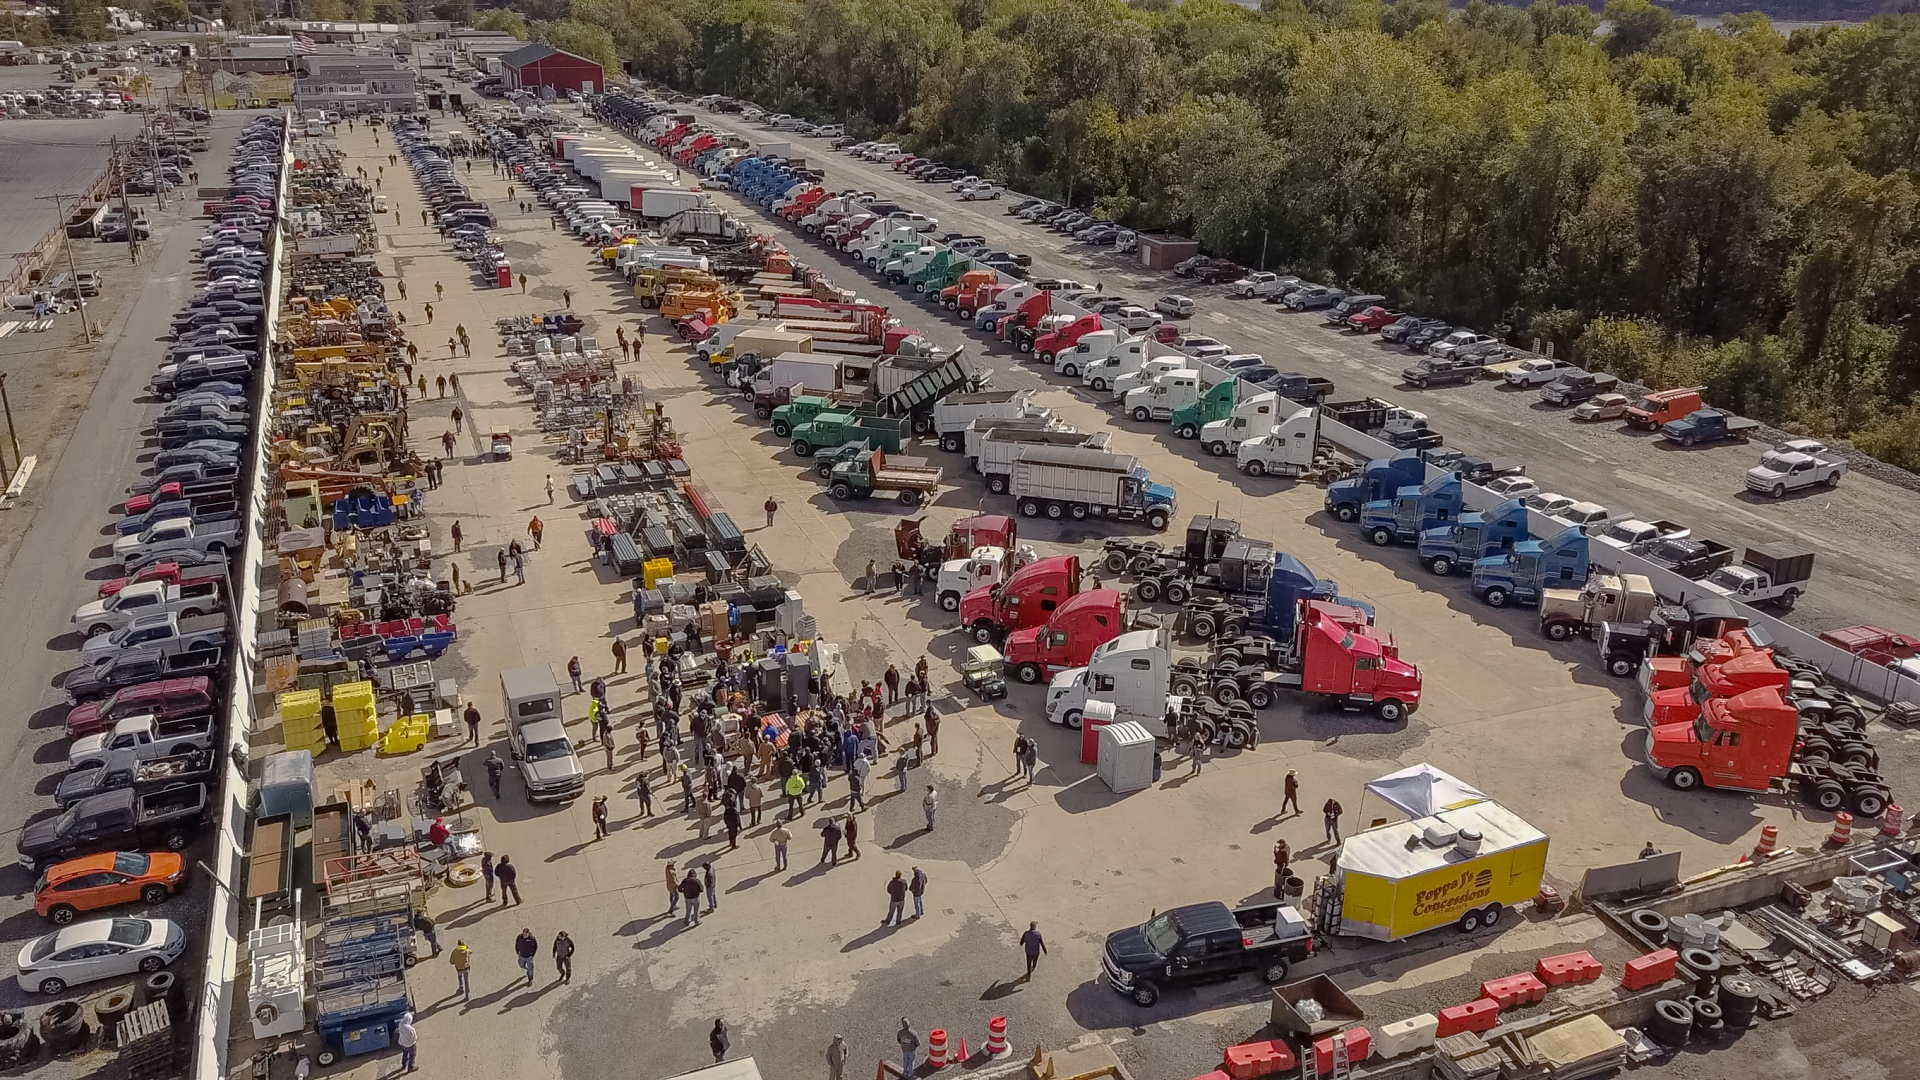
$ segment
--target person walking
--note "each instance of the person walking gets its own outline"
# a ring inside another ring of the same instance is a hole
[[[729,845],[727,850],[734,850],[738,848],[738,839],[742,826],[742,821],[740,813],[733,801],[729,800],[724,804],[723,821],[728,834]]]
[[[709,1040],[715,1063],[719,1063],[723,1061],[730,1047],[729,1033],[723,1019],[716,1018]]]
[[[707,913],[712,913],[717,910],[717,882],[712,860],[708,859],[702,866],[703,882],[708,904]]]
[[[557,935],[552,946],[552,952],[556,965],[556,969],[562,983],[570,983],[572,972],[571,960],[575,949],[575,943],[563,929]]]
[[[915,1033],[908,1018],[902,1016],[900,1029],[896,1034],[896,1041],[902,1052],[902,1077],[913,1077],[915,1069],[915,1057],[921,1043],[920,1037]]]
[[[763,505],[766,517],[766,527],[770,528],[773,526],[776,514],[779,507],[777,502],[772,496],[768,496]]]
[[[470,1001],[470,974],[471,952],[470,947],[462,940],[458,940],[449,955],[449,962],[456,973],[458,990],[464,1001]]]
[[[417,1034],[412,1011],[404,1012],[395,1026],[394,1041],[401,1051],[401,1063],[404,1071],[409,1073],[416,1071],[417,1049]]]
[[[592,803],[591,812],[595,827],[595,840],[604,839],[608,834],[608,796],[599,794]]]
[[[826,1050],[826,1059],[830,1069],[830,1080],[844,1080],[843,1071],[848,1055],[848,1048],[846,1044],[844,1035],[836,1034]]]
[[[584,692],[583,669],[579,658],[576,654],[570,658],[567,664],[567,670],[572,683],[574,692],[579,693]]]
[[[765,792],[762,784],[755,782],[748,782],[745,792],[751,816],[751,825],[755,827],[759,826],[765,798]]]
[[[923,806],[926,822],[926,829],[929,833],[934,830],[938,805],[938,797],[934,785],[928,784],[923,800]]]
[[[858,859],[860,855],[857,845],[858,837],[858,822],[853,813],[849,812],[845,816],[843,828],[844,836],[848,850],[848,858],[853,859]]]
[[[552,504],[554,500],[555,485],[551,474],[547,474],[545,478],[544,487],[547,498],[547,503]]]
[[[788,869],[788,846],[792,839],[792,834],[783,822],[777,822],[774,829],[767,836],[774,846],[774,871],[779,872]]]
[[[457,405],[450,411],[450,420],[456,432],[461,428],[465,412]],[[459,391],[457,372],[450,379],[450,386],[457,395]]]
[[[499,757],[497,751],[491,751],[485,762],[485,767],[490,788],[494,797],[498,799],[501,794],[501,782],[505,766],[504,760]]]
[[[544,523],[536,514],[530,521],[527,528],[528,535],[534,543],[536,551],[541,549],[543,541]],[[549,501],[551,501],[551,493],[549,493]]]
[[[627,648],[622,640],[617,637],[612,640],[611,649],[615,665],[612,674],[622,674],[627,672]]]
[[[571,293],[570,289],[563,289],[563,308],[571,308]]]
[[[444,286],[439,282],[437,280],[434,286],[437,300],[444,300]]]
[[[635,797],[640,801],[642,813],[649,818],[654,815],[652,790],[644,766],[635,775]],[[644,741],[645,737],[644,728],[639,731],[643,744],[643,752],[642,757],[644,758]]]
[[[431,325],[433,321],[433,307],[431,303],[423,305],[423,310],[428,324]]]
[[[510,862],[510,856],[502,854],[499,859],[495,871],[500,888],[502,906],[506,906],[507,896],[511,895],[515,905],[523,902],[517,886],[517,868]]]
[[[908,889],[913,899],[915,911],[914,916],[915,920],[924,916],[924,896],[928,881],[927,875],[918,866],[914,866],[908,885]]]
[[[797,769],[786,778],[783,789],[788,801],[788,820],[797,819],[803,808],[803,797],[807,791],[806,781]]]
[[[819,861],[836,867],[839,859],[839,844],[843,836],[843,832],[836,819],[829,816],[820,830],[823,842],[822,853]]]
[[[533,985],[535,978],[535,960],[538,950],[537,940],[529,928],[523,928],[517,937],[515,943],[515,950],[519,965],[525,973],[527,986]]]
[[[864,595],[871,596],[873,592],[877,576],[877,570],[875,561],[870,559],[866,565],[864,579]]]
[[[405,280],[398,280],[396,283],[400,299],[407,300],[407,292]]]
[[[680,880],[673,862],[669,861],[665,868],[665,880],[669,895],[669,917],[677,916],[680,900]]]
[[[482,717],[474,702],[470,700],[466,704],[463,717],[469,732],[469,742],[475,745],[479,742],[480,729]]]
[[[494,897],[496,877],[496,871],[493,853],[489,852],[483,852],[481,863],[481,872],[485,889],[484,901],[491,902]]]
[[[436,376],[435,382],[437,393],[437,398],[443,399],[446,394],[446,380],[444,376]]]
[[[1323,806],[1322,810],[1327,842],[1336,845],[1341,843],[1339,831],[1340,818],[1344,812],[1340,803],[1335,798],[1329,798]]]
[[[1283,838],[1276,842],[1273,855],[1275,866],[1275,876],[1274,895],[1276,900],[1285,901],[1285,884],[1289,872],[1290,848],[1285,839]]]
[[[692,772],[684,762],[677,767],[684,799],[681,813],[691,816],[695,801],[695,792]]]
[[[847,782],[849,787],[849,812],[860,810],[866,808],[866,801],[864,795],[864,776],[862,772],[849,769],[846,775]]]
[[[880,924],[882,926],[904,924],[904,908],[905,898],[908,892],[908,885],[899,871],[895,871],[891,879],[885,886],[889,899],[889,906]]]
[[[519,282],[522,289],[523,295],[527,293],[528,287],[528,277],[523,271],[519,276]]]
[[[1027,783],[1030,787],[1035,781],[1037,776],[1038,758],[1037,741],[1028,739],[1020,758],[1019,762]]]
[[[451,430],[446,430],[440,438],[445,455],[451,457],[454,451],[456,440],[455,433]]]
[[[525,572],[526,558],[522,552],[516,550],[513,554],[511,560],[516,577],[516,585],[523,585],[527,582]]]
[[[686,906],[686,927],[691,928],[699,925],[700,917],[700,897],[703,890],[701,883],[694,869],[689,868],[679,886],[679,893]]]
[[[1037,922],[1030,922],[1028,930],[1021,935],[1020,942],[1025,952],[1026,962],[1026,973],[1023,979],[1029,982],[1041,955],[1047,952],[1047,947],[1042,936],[1037,929]]]
[[[1199,775],[1207,761],[1210,750],[1207,740],[1202,735],[1196,735],[1193,740],[1190,753],[1190,775]]]
[[[1301,813],[1298,801],[1298,781],[1296,769],[1289,769],[1285,776],[1283,784],[1283,800],[1281,806],[1281,815],[1285,815],[1290,804],[1293,812],[1296,816]]]

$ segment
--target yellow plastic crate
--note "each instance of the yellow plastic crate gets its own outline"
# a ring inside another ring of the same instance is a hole
[[[279,695],[279,710],[284,720],[289,721],[309,717],[318,718],[322,705],[319,689],[285,691]]]
[[[341,724],[371,722],[376,718],[377,714],[374,708],[369,706],[346,709],[336,708],[335,712],[336,722]]]
[[[671,577],[675,571],[671,559],[662,557],[648,560],[643,563],[643,581],[646,588],[653,589],[662,578]]]
[[[300,735],[290,735],[284,740],[288,751],[307,750],[316,755],[324,751],[327,744],[324,736],[310,738],[304,733]]]
[[[302,733],[311,732],[320,733],[319,737],[324,737],[324,731],[321,719],[317,714],[309,716],[283,717],[283,727],[287,738],[292,739],[296,733]]]
[[[430,734],[431,717],[427,715],[414,715],[398,718],[381,739],[383,752],[389,754],[409,753],[424,748]]]
[[[373,710],[376,706],[374,684],[366,679],[354,682],[336,685],[332,692],[332,701],[337,712],[354,709],[364,709]]]

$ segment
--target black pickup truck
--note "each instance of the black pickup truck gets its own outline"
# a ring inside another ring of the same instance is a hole
[[[1330,379],[1310,376],[1295,372],[1281,372],[1260,382],[1260,386],[1292,401],[1315,406],[1334,393],[1336,386]]]
[[[1299,911],[1288,905],[1273,903],[1230,909],[1222,902],[1209,902],[1168,909],[1143,924],[1109,934],[1103,950],[1101,975],[1111,988],[1143,1007],[1154,1005],[1163,988],[1173,984],[1229,980],[1246,971],[1257,971],[1269,985],[1285,982],[1292,964],[1313,955],[1312,930]]]
[[[58,816],[28,824],[16,837],[20,866],[30,871],[52,861],[104,851],[163,848],[178,852],[189,844],[206,820],[209,805],[208,784],[196,783],[172,787],[150,794],[141,794],[128,787],[80,800]]]

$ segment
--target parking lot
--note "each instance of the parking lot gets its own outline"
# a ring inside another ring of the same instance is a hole
[[[1815,632],[1864,622],[1898,628],[1910,625],[1920,596],[1920,549],[1908,539],[1920,528],[1920,482],[1905,476],[1898,485],[1854,472],[1836,489],[1817,489],[1778,501],[1745,491],[1742,478],[1768,444],[1757,441],[1684,449],[1618,423],[1583,425],[1527,392],[1491,382],[1421,391],[1400,383],[1400,372],[1416,357],[1375,337],[1325,328],[1320,312],[1292,312],[1172,275],[1143,272],[1133,254],[1121,256],[1005,215],[1010,195],[995,201],[961,201],[943,184],[920,184],[887,167],[832,152],[824,139],[794,139],[794,152],[825,173],[828,188],[869,190],[939,220],[939,231],[983,236],[996,246],[1033,255],[1032,273],[1098,284],[1149,306],[1160,295],[1179,292],[1198,301],[1190,332],[1218,338],[1237,350],[1258,353],[1277,367],[1333,379],[1339,387],[1334,400],[1381,397],[1425,413],[1450,444],[1484,455],[1518,457],[1543,490],[1690,526],[1696,534],[1741,548],[1757,544],[1804,545],[1818,554],[1813,586],[1786,620]],[[753,138],[781,137],[730,116],[688,108],[705,122]],[[863,293],[885,288],[868,278]],[[1252,491],[1273,482],[1243,481]]]
[[[846,287],[882,300],[940,345],[986,353],[998,387],[1025,388],[1083,430],[1104,430],[1179,494],[1178,523],[1198,512],[1231,517],[1379,609],[1379,622],[1427,679],[1423,707],[1402,726],[1285,701],[1262,715],[1259,749],[1224,753],[1194,778],[1177,757],[1153,789],[1114,797],[1079,760],[1079,734],[1046,724],[1034,687],[984,705],[958,684],[957,663],[969,642],[929,599],[864,592],[865,564],[892,560],[895,504],[834,502],[811,471],[653,318],[640,359],[622,364],[668,410],[695,475],[744,520],[770,495],[782,505],[774,526],[749,530],[860,680],[926,653],[944,725],[940,753],[916,773],[941,794],[940,828],[923,831],[917,795],[881,799],[863,824],[861,860],[816,866],[817,809],[794,824],[794,869],[774,872],[769,822],[746,830],[736,850],[689,819],[634,810],[629,726],[645,717],[637,679],[614,679],[617,761],[590,773],[588,794],[615,798],[613,835],[595,842],[585,800],[561,809],[529,808],[511,786],[495,799],[476,775],[487,745],[462,754],[491,849],[513,852],[528,903],[510,913],[455,891],[434,909],[443,942],[458,936],[475,948],[474,1002],[460,1003],[444,964],[422,965],[422,1065],[485,1061],[498,1070],[604,1073],[637,1059],[662,1075],[703,1064],[712,1020],[726,1018],[735,1054],[754,1053],[769,1076],[814,1075],[828,1038],[846,1033],[859,1062],[890,1056],[899,1015],[981,1040],[988,1016],[1009,1016],[1016,1046],[1105,1042],[1141,1075],[1198,1075],[1210,1054],[1265,1023],[1264,990],[1249,981],[1172,994],[1142,1011],[1092,980],[1104,935],[1177,903],[1261,897],[1271,889],[1270,846],[1284,837],[1303,860],[1327,854],[1314,810],[1332,795],[1362,824],[1380,812],[1360,803],[1366,779],[1428,761],[1486,790],[1551,836],[1548,879],[1568,892],[1588,866],[1630,860],[1649,839],[1696,869],[1732,862],[1771,823],[1789,844],[1817,844],[1831,824],[1791,799],[1674,793],[1641,768],[1638,691],[1595,670],[1588,642],[1548,643],[1528,610],[1496,611],[1326,518],[1315,486],[1246,478],[1154,425],[1136,424],[827,254],[809,239],[719,195],[714,198]],[[609,638],[632,629],[631,594],[589,559],[580,503],[544,509],[543,476],[566,477],[547,449],[530,442],[509,463],[481,464],[478,445],[466,445],[431,507],[436,531],[459,519],[468,537],[457,671],[481,695],[504,667],[581,656],[590,673],[606,672]],[[382,260],[417,290],[404,309],[417,327],[423,281],[448,285],[435,325],[488,326],[492,318],[572,306],[602,342],[643,318],[629,287],[541,212],[521,215],[483,159],[468,184],[498,207],[505,250],[532,281],[528,295],[484,289],[434,232],[404,223],[415,208],[404,193]],[[1483,941],[1465,966],[1452,934],[1409,943],[1369,994],[1420,987],[1442,996],[1479,971],[1601,939],[1588,921],[1515,925]],[[476,342],[475,356],[425,362],[426,373],[458,373],[471,432],[502,422],[525,431],[533,417],[501,354]],[[712,860],[719,878],[720,908],[694,929],[666,916],[660,867]],[[1300,368],[1330,373],[1359,397],[1384,363],[1362,361],[1365,349],[1263,308],[1256,316],[1343,360]],[[523,989],[510,946],[523,925],[545,942],[561,928],[581,943],[571,984],[553,981],[543,952],[538,979]],[[916,449],[947,469],[929,524],[1010,507],[932,445]],[[1020,520],[1021,538],[1046,554],[1090,551],[1107,535],[1147,536],[1139,527]],[[493,585],[492,557],[537,512],[549,527],[526,588]],[[928,917],[876,930],[893,870],[928,873]],[[1420,404],[1449,435],[1478,415],[1455,400],[1502,401],[1490,386],[1422,395]],[[1890,776],[1915,776],[1915,739],[1875,732]],[[1050,947],[1032,981],[1023,983],[1016,939],[1035,921]],[[1012,779],[1015,734],[1038,740],[1042,766],[1032,786]],[[1300,967],[1303,973],[1388,962],[1380,953],[1339,949]],[[1301,776],[1304,817],[1278,813],[1280,781],[1290,768]],[[1128,278],[1035,250],[1037,269]],[[956,228],[1007,230],[994,210],[964,208]],[[353,160],[384,160],[364,132],[339,139]],[[415,443],[437,439],[436,402],[420,408]],[[355,757],[336,780],[382,768]],[[1576,452],[1555,442],[1576,480]],[[1140,278],[1140,300],[1161,283]]]

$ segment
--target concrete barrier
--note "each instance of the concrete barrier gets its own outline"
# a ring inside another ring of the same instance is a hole
[[[252,394],[251,468],[245,490],[251,528],[238,564],[229,564],[233,652],[230,664],[222,776],[219,783],[217,831],[211,866],[214,888],[206,930],[203,978],[192,1006],[195,1011],[190,1076],[195,1080],[223,1080],[227,1076],[231,1019],[237,986],[241,908],[236,891],[241,885],[249,793],[248,771],[257,644],[256,631],[261,605],[260,575],[267,551],[267,514],[272,498],[272,472],[266,432],[276,379],[271,343],[281,307],[287,250],[278,226],[285,207],[293,160],[290,144],[294,115],[288,110],[281,152],[281,169],[275,204],[276,230],[270,242],[270,269],[263,281],[264,307],[258,330],[259,365]]]

